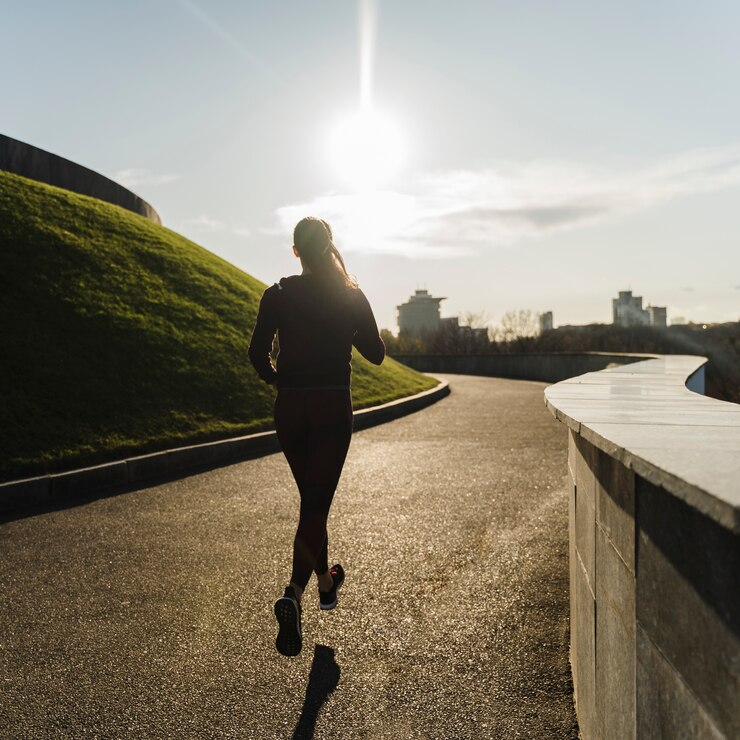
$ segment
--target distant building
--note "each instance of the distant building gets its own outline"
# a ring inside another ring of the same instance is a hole
[[[460,325],[459,319],[456,315],[455,317],[446,317],[440,319],[439,326],[445,329],[448,335],[452,335],[456,334],[459,339],[465,342],[480,344],[488,341],[488,327],[476,328],[465,325]]]
[[[613,315],[613,324],[621,326],[634,326],[649,325],[649,319],[648,312],[642,306],[642,296],[632,296],[632,291],[620,291],[617,299],[612,299]]]
[[[665,327],[667,323],[665,307],[649,306],[645,310],[642,306],[642,296],[632,296],[632,291],[620,291],[617,299],[612,299],[613,317],[613,324],[621,326],[660,326]]]
[[[462,337],[467,339],[471,342],[476,345],[484,344],[489,342],[489,335],[487,327],[478,328],[467,326],[462,326],[459,328]]]
[[[398,324],[400,333],[417,334],[428,331],[433,331],[439,328],[441,324],[440,311],[440,302],[446,298],[431,296],[427,290],[416,290],[406,303],[397,306],[398,314]]]
[[[552,311],[547,311],[539,315],[539,326],[540,334],[553,329],[553,315]]]
[[[442,330],[443,342],[451,342],[456,346],[480,347],[486,345],[489,340],[487,327],[476,328],[469,326],[461,326],[457,316],[441,318],[440,313],[440,302],[446,298],[431,296],[427,290],[416,290],[406,303],[397,306],[399,334],[413,335],[430,334]]]
[[[651,326],[662,327],[667,327],[667,312],[666,307],[661,307],[648,305],[647,310],[649,318],[649,322]]]

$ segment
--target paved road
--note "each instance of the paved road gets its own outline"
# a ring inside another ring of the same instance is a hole
[[[332,513],[330,556],[340,557],[349,575],[337,610],[319,613],[313,581],[306,596],[303,653],[292,660],[275,653],[272,604],[286,578],[297,503],[285,459],[274,455],[111,498],[8,522],[0,527],[0,736],[16,738],[409,738],[576,738],[567,655],[567,521],[565,432],[544,409],[541,383],[448,375],[453,395],[424,411],[355,435]]]

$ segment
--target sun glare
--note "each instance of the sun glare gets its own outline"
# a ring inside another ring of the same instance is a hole
[[[369,108],[361,108],[358,112],[342,121],[331,131],[328,142],[329,156],[334,167],[339,175],[359,190],[371,190],[386,182],[399,170],[405,160],[406,152],[405,144],[399,130],[390,119]]]

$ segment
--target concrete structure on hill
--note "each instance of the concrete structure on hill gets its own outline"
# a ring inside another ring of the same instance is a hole
[[[409,298],[407,302],[397,306],[399,332],[401,333],[417,335],[426,332],[434,331],[441,327],[440,304],[444,297],[432,297],[427,290],[416,290],[414,295]]]
[[[633,326],[646,326],[665,327],[667,323],[667,314],[666,307],[650,306],[642,308],[642,296],[633,296],[631,291],[619,291],[618,298],[612,299],[613,319],[613,324],[626,327]]]
[[[140,197],[114,181],[92,170],[39,148],[0,134],[0,169],[24,177],[104,201],[141,215],[159,224],[161,220],[155,209]]]
[[[547,311],[539,315],[539,328],[540,334],[553,329],[553,315],[552,311]]]

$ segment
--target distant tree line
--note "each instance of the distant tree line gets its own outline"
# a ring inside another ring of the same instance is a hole
[[[513,352],[524,351],[516,348],[537,336],[539,329],[539,314],[529,310],[515,310],[504,313],[500,326],[491,325],[489,315],[484,312],[468,312],[457,317],[459,325],[447,320],[443,321],[438,329],[412,334],[402,333],[395,337],[387,328],[380,331],[390,354],[483,354],[496,353],[504,351]]]
[[[539,315],[529,310],[507,311],[498,326],[490,326],[486,314],[469,313],[460,317],[461,328],[445,324],[437,330],[416,335],[394,335],[386,329],[381,332],[390,355],[419,354],[447,354],[451,355],[541,352],[578,352],[589,351],[700,355],[709,358],[706,373],[706,393],[714,398],[740,403],[740,322],[704,325],[689,323],[662,328],[645,326],[624,327],[607,324],[593,324],[582,326],[566,326],[539,333]],[[463,331],[467,327],[478,329],[487,328],[487,332]]]

